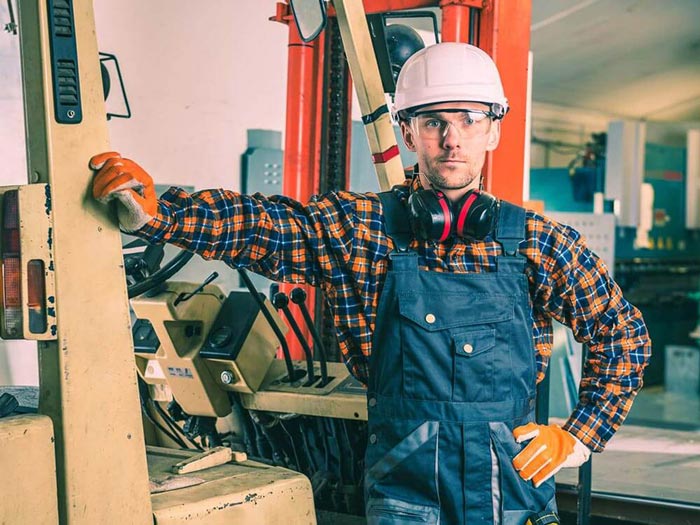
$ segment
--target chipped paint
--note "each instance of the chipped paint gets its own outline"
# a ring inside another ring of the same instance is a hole
[[[55,297],[53,296],[49,296],[48,298],[48,302],[52,304],[56,303],[55,302]],[[52,262],[51,261],[51,265],[52,267]],[[52,269],[54,268],[50,268]]]
[[[56,336],[57,334],[57,328],[55,324],[52,324],[50,328],[50,331],[52,336]]]
[[[52,210],[52,203],[50,187],[48,184],[45,184],[45,211],[47,215],[50,215]]]
[[[51,317],[55,317],[56,316],[56,312],[54,307],[48,307],[47,310],[47,315]]]
[[[49,227],[48,231],[48,235],[47,244],[50,250],[51,248],[52,250],[52,245],[53,241],[52,236],[52,227]]]

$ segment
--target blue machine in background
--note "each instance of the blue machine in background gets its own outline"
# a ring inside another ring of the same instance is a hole
[[[654,225],[650,233],[653,247],[642,249],[635,248],[633,242],[635,233],[633,228],[617,228],[615,260],[647,259],[665,261],[672,259],[687,259],[700,257],[700,233],[686,229],[684,224],[685,208],[686,149],[662,145],[647,143],[646,148],[644,181],[651,184],[654,190]],[[598,161],[598,167],[564,168],[539,168],[530,170],[530,183],[531,199],[544,201],[546,211],[579,212],[593,212],[593,201],[591,189],[603,192],[604,172],[604,162]]]
[[[656,144],[646,143],[644,181],[654,188],[653,225],[649,235],[649,247],[639,248],[634,246],[635,228],[616,226],[615,231],[615,253],[614,274],[627,299],[642,311],[652,337],[653,355],[645,374],[645,386],[663,385],[667,364],[666,347],[678,345],[693,346],[697,343],[688,336],[698,323],[698,304],[692,297],[697,291],[700,284],[700,231],[685,228],[685,205],[686,149]],[[604,157],[597,156],[596,161],[579,168],[532,169],[530,173],[531,200],[544,200],[546,212],[574,212],[593,213],[592,190],[602,192],[605,176]],[[612,203],[605,203],[606,211],[612,211]]]

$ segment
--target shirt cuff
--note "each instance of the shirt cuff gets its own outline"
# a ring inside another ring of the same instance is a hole
[[[156,214],[153,218],[138,230],[134,232],[128,232],[147,239],[151,244],[160,244],[168,241],[171,236],[172,230],[175,224],[170,207],[167,202],[159,199]]]
[[[570,433],[581,441],[585,445],[594,452],[602,452],[607,442],[614,434],[615,430],[611,428],[593,406],[579,404],[566,422],[562,428]]]

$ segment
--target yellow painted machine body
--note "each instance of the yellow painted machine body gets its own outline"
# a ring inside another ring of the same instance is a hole
[[[3,337],[37,339],[39,359],[38,414],[0,417],[0,523],[86,525],[117,523],[142,524],[218,523],[316,524],[310,481],[301,474],[239,458],[181,474],[171,472],[176,465],[200,452],[153,450],[147,456],[139,400],[129,306],[119,232],[114,211],[87,198],[92,174],[87,165],[92,154],[110,150],[93,12],[92,0],[57,1],[25,0],[18,3],[21,57],[27,143],[28,185],[0,189],[0,196],[17,189],[20,196],[18,236],[22,251],[22,287],[26,295],[26,261],[35,260],[44,264],[46,322],[42,332],[4,333]],[[216,416],[230,411],[225,388],[215,382],[208,365],[197,354],[224,298],[215,286],[174,307],[179,285],[173,285],[162,300],[140,306],[151,310],[161,342],[162,358],[198,373],[197,380],[170,381],[168,388],[184,400],[207,399],[202,410]],[[225,367],[237,378],[225,386],[227,390],[254,392],[263,380],[274,356],[268,332],[255,320],[254,336],[240,347],[239,360],[211,365],[220,377]],[[195,476],[202,480],[195,485],[175,489]],[[147,377],[148,361],[146,357],[138,371]],[[29,320],[27,309],[34,305],[22,304],[24,320]],[[186,326],[200,327],[189,335]]]
[[[272,364],[279,344],[271,328],[253,301],[244,301],[250,295],[246,292],[232,292],[227,298],[217,285],[208,285],[185,300],[199,285],[191,283],[168,282],[163,290],[152,296],[143,296],[131,299],[132,308],[139,319],[149,321],[136,330],[135,339],[150,340],[151,329],[157,338],[157,343],[136,349],[137,370],[144,381],[151,386],[152,397],[160,401],[170,401],[173,396],[188,415],[220,417],[230,414],[231,406],[226,391],[249,393],[256,392]],[[267,300],[266,306],[282,332],[286,333],[287,329]]]
[[[178,476],[171,473],[172,465],[187,458],[195,456],[196,452],[149,447],[148,461],[152,490],[159,490],[153,486],[183,486],[174,490],[152,493],[154,523],[158,525],[179,525],[193,523],[201,525],[248,524],[285,525],[312,525],[316,523],[313,495],[308,478],[296,472],[251,461],[239,463],[231,462]]]
[[[0,524],[10,524],[55,525],[58,521],[58,516],[53,426],[50,417],[39,415],[18,415],[0,419],[0,469],[2,482],[0,484]]]

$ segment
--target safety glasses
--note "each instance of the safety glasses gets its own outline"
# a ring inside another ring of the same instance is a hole
[[[490,130],[492,120],[498,117],[495,113],[488,110],[466,109],[449,109],[437,111],[420,111],[413,113],[410,117],[410,122],[416,134],[424,140],[442,140],[447,134],[450,126],[454,127],[462,138],[472,138],[484,135]]]

